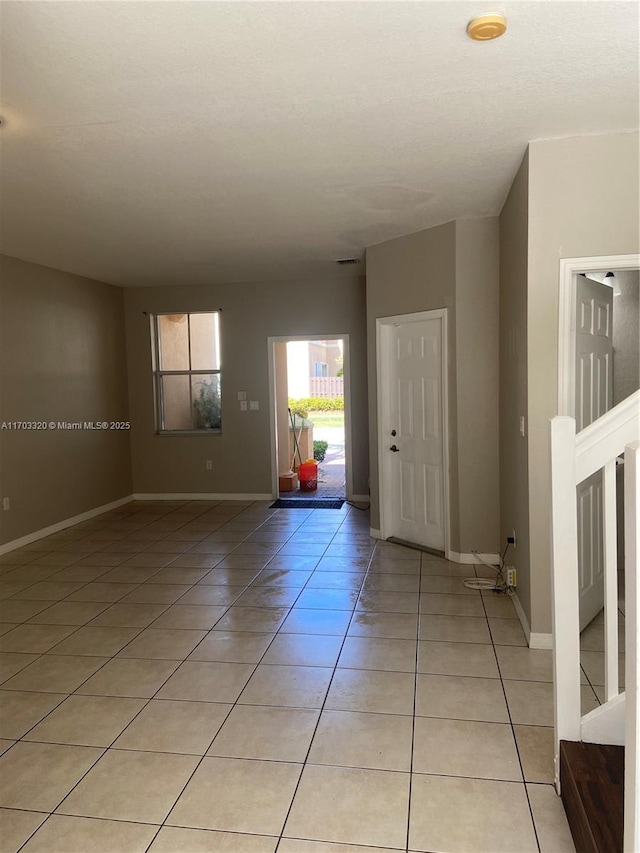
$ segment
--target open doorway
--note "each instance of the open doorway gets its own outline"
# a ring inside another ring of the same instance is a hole
[[[271,388],[273,493],[276,497],[296,499],[345,499],[351,497],[350,477],[349,342],[347,335],[269,338],[270,384]],[[313,459],[317,464],[317,487],[309,491],[301,483],[300,464]]]
[[[561,267],[559,413],[575,417],[577,432],[586,428],[616,406],[623,404],[640,388],[640,277],[638,256],[568,260]],[[617,584],[605,578],[604,513],[604,482],[602,469],[577,485],[577,502],[580,639],[580,657],[583,670],[602,702],[605,688],[605,610],[609,613],[613,635],[617,624],[618,673],[624,673],[625,634],[624,459],[620,456],[615,467]]]
[[[640,286],[640,272],[636,270],[589,271],[577,277],[576,414],[576,427],[579,431],[623,401],[640,388]],[[603,470],[594,474],[578,486],[578,525],[579,537],[578,560],[580,586],[581,664],[593,684],[602,686],[604,681],[605,617],[605,563],[603,534],[604,520]],[[617,603],[618,671],[622,680],[625,657],[625,610],[624,473],[624,458],[619,456],[615,472],[616,496]],[[597,644],[602,650],[602,667],[593,651]],[[593,317],[588,316],[593,305]],[[623,688],[624,682],[619,680],[619,687]]]

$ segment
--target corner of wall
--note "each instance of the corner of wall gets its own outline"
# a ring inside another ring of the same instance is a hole
[[[551,521],[548,509],[551,495],[549,421],[557,414],[559,281],[559,259],[634,254],[640,250],[640,225],[638,132],[632,131],[539,140],[531,143],[529,178],[528,314],[527,343],[529,353],[527,373],[529,456],[529,515],[531,563],[531,627],[534,632],[549,631],[551,626]]]
[[[456,325],[456,389],[459,538],[459,550],[466,553],[474,551],[494,553],[499,549],[499,330],[499,221],[497,217],[480,217],[456,220],[456,274],[455,297]]]
[[[529,510],[527,365],[529,230],[529,150],[527,149],[503,206],[499,220],[500,285],[499,290],[499,425],[500,442],[499,457],[500,482],[500,552],[506,547],[507,538],[516,530],[517,547],[509,551],[506,560],[507,564],[517,567],[519,583],[518,588],[519,602],[527,624],[531,624],[531,576],[529,545]],[[524,418],[524,436],[519,427]]]

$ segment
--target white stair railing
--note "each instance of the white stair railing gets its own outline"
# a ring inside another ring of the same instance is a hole
[[[554,645],[555,763],[556,785],[559,791],[559,740],[625,743],[625,851],[640,850],[640,779],[638,763],[640,744],[640,712],[637,608],[640,601],[638,582],[638,536],[640,505],[640,391],[636,393],[577,434],[574,418],[559,416],[551,421],[553,619]],[[579,619],[580,587],[578,561],[577,486],[600,469],[603,473],[604,598],[605,634],[605,705],[583,717],[581,713],[580,643]],[[618,611],[616,529],[616,460],[624,451],[624,476],[626,638],[625,695],[618,696]],[[624,714],[624,729],[619,723]],[[612,726],[619,734],[611,735]]]
[[[638,693],[640,682],[638,647],[639,640],[638,609],[640,605],[640,595],[638,577],[640,551],[639,546],[640,516],[640,441],[626,447],[625,456],[625,640],[626,648],[625,671],[626,716],[625,735],[625,809],[624,848],[627,853],[635,853],[640,847],[640,721],[639,714],[640,710]]]

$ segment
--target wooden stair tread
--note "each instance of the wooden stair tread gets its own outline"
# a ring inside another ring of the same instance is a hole
[[[623,848],[624,757],[624,747],[577,742],[560,741],[560,775],[562,799],[577,853],[619,853]]]

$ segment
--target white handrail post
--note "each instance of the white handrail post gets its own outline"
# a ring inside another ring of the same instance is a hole
[[[558,416],[551,421],[552,505],[553,641],[555,728],[555,786],[560,792],[559,740],[579,741],[581,733],[581,702],[580,679],[579,587],[577,537],[576,454],[576,424],[573,418]]]
[[[618,660],[618,607],[617,562],[616,469],[616,462],[614,458],[606,464],[603,470],[603,509],[604,559],[604,605],[605,627],[605,702],[615,698],[619,693]]]
[[[640,604],[640,588],[638,582],[640,511],[640,441],[626,446],[624,459],[625,477],[624,499],[625,503],[625,622],[626,656],[625,667],[626,681],[625,778],[624,811],[624,853],[636,853],[640,845],[640,769],[638,765],[640,736],[639,705],[638,689],[640,680],[638,646],[639,636],[638,627],[638,608]]]

